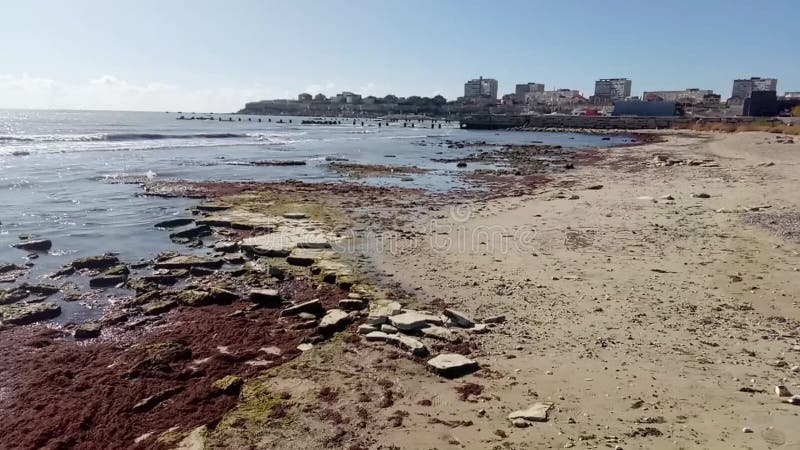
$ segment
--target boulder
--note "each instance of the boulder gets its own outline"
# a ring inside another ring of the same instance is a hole
[[[330,309],[321,320],[318,326],[318,331],[322,334],[326,335],[331,334],[337,331],[342,331],[350,321],[350,317],[348,313],[339,309]]]
[[[456,378],[474,372],[479,368],[478,363],[460,354],[451,353],[449,354],[441,354],[433,358],[426,363],[429,369],[442,376],[448,378]]]
[[[465,328],[470,328],[475,326],[475,320],[466,314],[460,311],[448,308],[443,311],[443,315],[448,318],[454,323],[459,326]]]
[[[42,239],[40,240],[28,240],[12,244],[13,247],[21,250],[34,251],[45,251],[49,250],[52,246],[52,242],[50,240]]]
[[[25,304],[15,304],[0,306],[0,321],[16,325],[25,325],[45,320],[49,320],[61,314],[61,309],[57,304],[46,302],[41,303]]]
[[[105,255],[92,256],[76,259],[71,264],[72,268],[78,270],[83,269],[104,270],[116,265],[121,264],[117,256],[110,254],[103,254]]]
[[[520,419],[531,422],[546,422],[548,419],[548,412],[553,406],[553,404],[549,402],[540,402],[532,405],[527,409],[513,412],[507,416],[512,422],[518,419]]]
[[[257,304],[266,306],[275,307],[280,306],[283,300],[278,291],[274,289],[252,289],[249,294],[249,298],[252,302]]]
[[[88,322],[78,326],[74,332],[74,338],[79,340],[84,339],[97,338],[101,333],[102,325],[97,322]]]
[[[319,316],[324,313],[324,309],[318,298],[309,301],[293,305],[281,311],[280,316],[283,317],[293,316],[303,312],[314,314],[315,316]]]

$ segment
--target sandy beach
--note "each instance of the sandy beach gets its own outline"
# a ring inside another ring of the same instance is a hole
[[[11,425],[3,448],[341,448],[358,449],[509,448],[800,448],[800,434],[792,428],[799,408],[789,402],[798,389],[798,294],[800,287],[799,141],[779,134],[666,132],[640,137],[640,144],[574,153],[549,146],[500,148],[464,159],[469,163],[487,159],[507,161],[509,168],[476,173],[471,180],[489,189],[443,194],[408,188],[339,184],[141,181],[144,196],[203,198],[190,217],[161,225],[166,229],[193,224],[170,235],[174,243],[213,249],[209,257],[165,252],[151,261],[121,262],[111,254],[77,260],[53,276],[57,287],[27,285],[4,293],[6,319],[37,322],[45,297],[66,289],[60,280],[87,276],[97,285],[123,282],[137,294],[118,301],[96,322],[55,327],[5,325],[3,337],[2,421]],[[348,168],[397,176],[390,166]],[[44,296],[17,309],[15,295]],[[441,357],[458,362],[445,368],[434,363]]]

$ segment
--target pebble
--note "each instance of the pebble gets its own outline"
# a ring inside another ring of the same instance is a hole
[[[752,428],[748,427],[744,427],[742,430],[743,433],[752,433],[754,432]]]

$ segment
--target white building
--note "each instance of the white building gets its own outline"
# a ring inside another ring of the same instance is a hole
[[[496,79],[493,79],[480,77],[479,79],[472,79],[465,83],[464,88],[464,97],[467,99],[472,99],[482,97],[487,97],[493,100],[497,100],[498,87],[498,83]]]
[[[733,81],[733,85],[731,99],[742,100],[749,98],[753,91],[777,91],[777,79],[769,78],[752,77],[749,79],[737,79]]]

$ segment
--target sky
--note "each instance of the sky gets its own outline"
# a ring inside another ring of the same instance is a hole
[[[500,94],[513,92],[515,83],[542,82],[547,89],[572,88],[591,95],[597,78],[624,77],[632,79],[634,96],[645,90],[713,89],[727,99],[734,78],[757,76],[778,78],[778,91],[800,91],[800,52],[798,45],[799,0],[677,0],[666,2],[623,0],[590,1],[362,0],[156,0],[0,0],[0,108],[89,109],[226,112],[238,110],[248,101],[295,97],[301,92],[332,94],[346,90],[368,95],[429,96],[440,94],[451,100],[463,94],[463,82],[481,76],[498,79]]]

